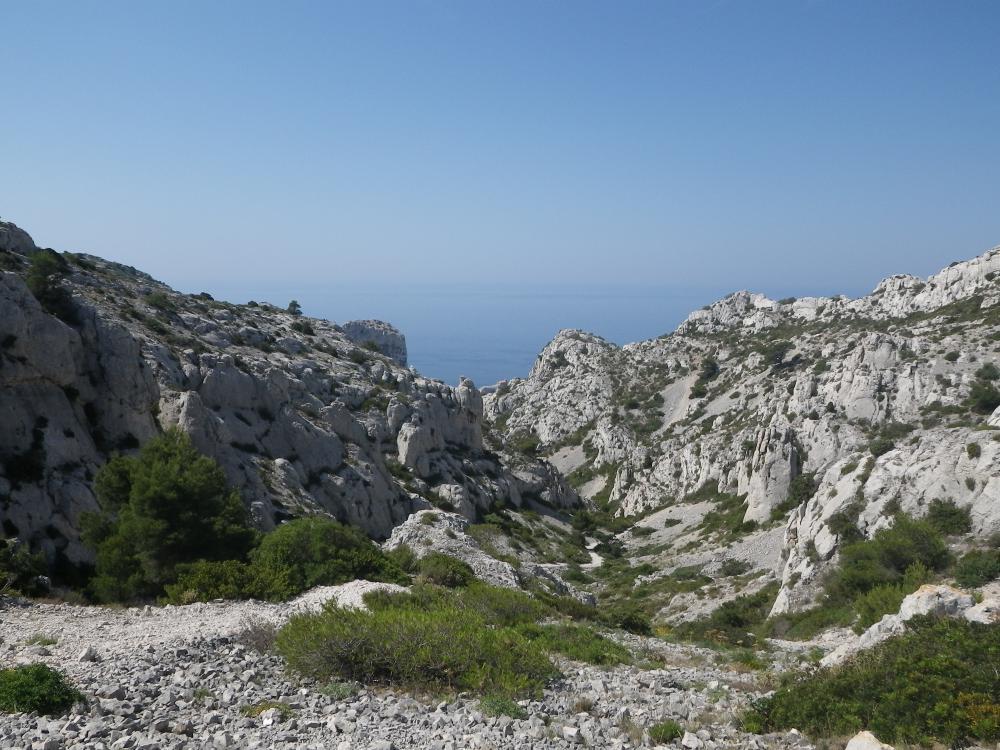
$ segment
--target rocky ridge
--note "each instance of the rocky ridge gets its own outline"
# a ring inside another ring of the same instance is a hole
[[[265,303],[230,304],[203,294],[180,294],[139,271],[89,255],[39,251],[24,230],[0,221],[0,449],[0,512],[4,537],[17,537],[62,569],[90,559],[79,538],[79,514],[98,509],[91,485],[95,472],[114,451],[131,451],[168,426],[186,431],[200,450],[218,461],[263,531],[292,516],[322,513],[359,527],[379,539],[416,511],[437,506],[472,520],[494,507],[559,509],[576,507],[580,499],[550,465],[505,451],[484,426],[480,391],[467,379],[452,387],[406,368],[406,341],[396,329],[377,320],[338,324],[299,315]],[[61,319],[44,308],[26,284],[31,254],[49,252],[61,269],[54,282],[68,290],[72,299]]]
[[[548,456],[589,500],[654,530],[640,540],[623,533],[634,562],[648,562],[665,574],[693,563],[711,570],[729,558],[757,572],[751,590],[779,580],[774,615],[810,606],[823,573],[835,562],[840,539],[835,522],[846,517],[867,537],[884,527],[896,510],[922,516],[933,499],[949,500],[971,511],[973,539],[1000,531],[1000,413],[987,398],[971,403],[996,380],[1000,353],[1000,247],[952,265],[927,279],[899,275],[884,280],[868,296],[773,300],[741,291],[691,314],[672,334],[620,347],[583,331],[563,330],[544,348],[527,378],[500,383],[484,397],[487,419],[528,454]],[[720,511],[720,498],[737,498],[725,507],[734,533],[724,540],[705,525],[707,514]],[[660,613],[666,620],[701,615],[705,609],[681,598]],[[685,523],[661,528],[661,521],[682,516]],[[723,584],[715,593],[725,598],[738,590]],[[654,555],[641,555],[642,549],[660,548]]]

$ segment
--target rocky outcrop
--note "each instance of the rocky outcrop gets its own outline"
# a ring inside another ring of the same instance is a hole
[[[0,221],[0,252],[9,252],[24,255],[30,252],[36,248],[35,244],[29,234],[12,223],[8,222]]]
[[[1000,367],[995,341],[1000,337],[1000,247],[951,266],[927,279],[894,275],[863,298],[832,297],[776,300],[741,291],[691,314],[672,334],[620,347],[580,331],[562,330],[543,350],[528,377],[498,384],[484,399],[485,417],[506,435],[509,446],[540,444],[536,452],[554,457],[572,449],[578,457],[568,470],[588,497],[599,496],[620,514],[629,517],[699,497],[739,498],[743,509],[736,534],[754,540],[776,523],[785,526],[783,564],[770,572],[781,581],[775,615],[812,605],[823,572],[835,563],[840,540],[830,521],[848,514],[866,536],[886,526],[896,508],[920,517],[934,499],[950,500],[970,510],[975,539],[1000,531],[1000,443],[993,439],[1000,417],[984,413],[971,396],[997,386],[993,367]],[[677,546],[710,544],[697,526],[671,542]]]
[[[994,615],[1000,608],[1000,599],[990,598],[974,606],[975,600],[969,593],[948,586],[938,585],[923,585],[915,592],[905,597],[897,613],[884,615],[881,620],[870,627],[855,640],[842,645],[821,659],[821,666],[832,666],[841,663],[858,652],[865,650],[906,631],[906,623],[917,616],[962,617],[972,622],[992,624],[1000,620]]]
[[[341,327],[348,339],[361,346],[369,347],[389,358],[398,365],[407,366],[407,350],[405,338],[400,331],[388,323],[377,320],[360,320],[344,323]]]
[[[90,256],[64,255],[68,269],[60,283],[71,291],[75,313],[70,324],[45,311],[24,283],[26,233],[4,224],[5,272],[0,272],[0,488],[0,519],[3,536],[21,538],[50,559],[74,563],[88,559],[78,535],[80,514],[98,509],[92,488],[94,474],[114,451],[132,451],[166,427],[176,426],[189,434],[200,450],[216,459],[241,495],[258,527],[268,529],[289,516],[322,513],[361,528],[382,539],[414,512],[439,503],[474,519],[491,507],[522,507],[527,499],[571,508],[578,497],[548,465],[520,456],[507,457],[484,448],[482,399],[474,383],[464,378],[456,387],[425,378],[405,367],[405,339],[390,325],[368,320],[340,328],[326,321],[304,318],[263,304],[235,305],[177,293],[140,272]]]

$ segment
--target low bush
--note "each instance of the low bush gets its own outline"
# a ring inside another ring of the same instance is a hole
[[[481,699],[479,704],[480,710],[484,715],[492,717],[507,716],[516,719],[525,719],[528,715],[526,711],[517,703],[509,697],[493,695],[488,695]]]
[[[407,688],[437,690],[469,690],[502,697],[536,694],[558,673],[540,645],[510,627],[496,625],[470,609],[459,606],[446,595],[420,605],[407,599],[389,600],[368,611],[327,606],[321,613],[294,615],[278,635],[277,647],[291,669],[313,679],[328,681],[334,678],[399,685]]]
[[[63,715],[76,703],[83,700],[83,695],[71,685],[63,674],[41,663],[37,663],[0,670],[0,711],[7,713],[35,713],[47,715]]]
[[[930,571],[918,562],[909,566],[900,582],[876,586],[858,597],[853,603],[853,608],[858,617],[854,629],[860,633],[880,620],[883,615],[896,613],[905,597],[915,591],[930,579]]]
[[[404,571],[361,532],[330,519],[315,517],[290,520],[264,536],[259,546],[249,554],[249,563],[238,560],[200,561],[178,565],[176,582],[165,587],[167,601],[180,604],[217,599],[240,599],[253,598],[276,601],[289,599],[310,588],[321,585],[335,585],[358,579],[404,583],[410,582]]]
[[[995,668],[1000,661],[1000,628],[951,619],[914,618],[909,624],[910,631],[862,652],[841,666],[790,677],[774,694],[757,702],[743,717],[743,729],[757,733],[797,728],[815,737],[851,735],[862,729],[869,729],[882,740],[893,743],[923,743],[940,742],[955,748],[965,746],[970,740],[993,741],[1000,739],[1000,675]]]
[[[893,525],[876,533],[872,539],[853,542],[841,548],[840,564],[825,580],[825,590],[830,604],[851,603],[860,596],[879,586],[901,583],[909,566],[919,563],[931,571],[941,571],[951,563],[951,556],[945,543],[937,529],[925,520],[915,520],[901,514],[896,516]]]
[[[463,587],[469,585],[475,578],[473,571],[467,563],[445,554],[436,552],[432,552],[421,559],[418,564],[418,572],[421,579],[428,582],[451,588]]]
[[[926,521],[938,531],[946,535],[953,535],[967,533],[972,529],[971,515],[968,507],[957,506],[954,501],[948,500],[935,499],[930,502],[926,516]]]
[[[1000,577],[1000,550],[994,549],[987,550],[973,550],[968,552],[960,558],[955,567],[954,576],[957,583],[961,586],[967,588],[974,588],[982,586]]]
[[[249,555],[257,579],[266,587],[262,598],[273,600],[287,599],[317,585],[335,585],[358,579],[399,583],[409,583],[408,578],[362,531],[327,518],[314,517],[297,519],[284,523],[272,532],[264,536],[258,548]]]
[[[967,403],[972,410],[980,414],[987,415],[991,414],[1000,404],[1000,392],[993,383],[981,380],[973,383],[971,387]]]
[[[573,660],[599,665],[617,665],[631,662],[631,654],[626,648],[606,638],[587,626],[576,624],[563,623],[559,624],[527,624],[519,627],[518,631],[540,646],[546,651],[559,653]]]
[[[757,641],[757,635],[752,631],[765,622],[778,592],[778,583],[771,583],[753,594],[743,595],[722,604],[706,618],[680,624],[674,631],[674,635],[686,640],[736,646],[753,646]]]

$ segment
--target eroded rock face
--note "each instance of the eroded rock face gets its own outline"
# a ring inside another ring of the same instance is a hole
[[[704,487],[743,499],[742,535],[764,538],[759,529],[784,524],[783,563],[771,573],[782,582],[775,615],[812,605],[823,573],[835,562],[840,540],[830,520],[847,517],[868,537],[887,525],[896,508],[921,517],[933,499],[950,500],[971,510],[974,539],[1000,531],[1000,412],[981,414],[971,398],[977,388],[997,386],[988,367],[1000,367],[1000,246],[923,280],[910,276],[891,276],[867,296],[775,300],[741,291],[691,314],[672,334],[620,347],[583,331],[563,330],[544,348],[527,378],[501,383],[483,399],[486,418],[503,431],[512,445],[538,440],[542,455],[561,456],[571,449],[586,457],[573,463],[584,496],[605,499],[624,516],[673,505]],[[676,544],[712,544],[693,532]]]
[[[407,366],[407,350],[405,338],[401,332],[390,324],[376,320],[361,320],[345,322],[341,327],[347,337],[353,342],[362,346],[370,345],[400,366]]]
[[[61,555],[73,563],[88,559],[77,534],[80,513],[98,509],[92,488],[94,474],[114,451],[132,451],[165,428],[176,426],[189,434],[198,448],[218,461],[262,530],[296,514],[323,513],[357,526],[382,539],[412,513],[448,497],[469,519],[494,506],[522,506],[526,492],[561,506],[574,506],[578,497],[548,465],[518,456],[508,458],[484,449],[482,399],[474,383],[464,378],[455,388],[405,369],[405,339],[390,325],[368,320],[340,328],[326,321],[305,319],[267,305],[230,305],[204,296],[181,295],[139,272],[90,256],[67,256],[70,269],[62,283],[72,292],[77,319],[69,325],[43,310],[24,283],[26,234],[11,225],[1,224],[5,271],[0,273],[0,515],[4,536],[21,538],[53,560]]]

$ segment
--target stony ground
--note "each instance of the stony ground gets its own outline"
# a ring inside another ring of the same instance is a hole
[[[6,600],[0,603],[0,666],[41,661],[66,672],[86,695],[89,704],[60,719],[20,715],[0,716],[0,748],[123,748],[176,750],[202,748],[333,748],[341,750],[504,748],[625,748],[651,745],[642,728],[671,717],[691,731],[682,740],[687,748],[810,748],[808,741],[796,733],[760,737],[739,733],[732,717],[739,707],[768,688],[766,673],[735,669],[710,651],[637,636],[617,635],[636,653],[636,665],[605,668],[562,662],[563,679],[549,688],[541,699],[522,703],[527,719],[485,717],[474,696],[412,696],[383,689],[308,684],[285,672],[280,658],[248,648],[241,635],[251,621],[279,623],[298,608],[317,606],[331,596],[346,604],[355,603],[372,584],[356,582],[345,586],[317,589],[292,602],[279,605],[251,602],[198,604],[180,607],[110,608]],[[285,709],[258,713],[267,702],[285,704]],[[56,642],[38,646],[33,636],[43,636]]]

